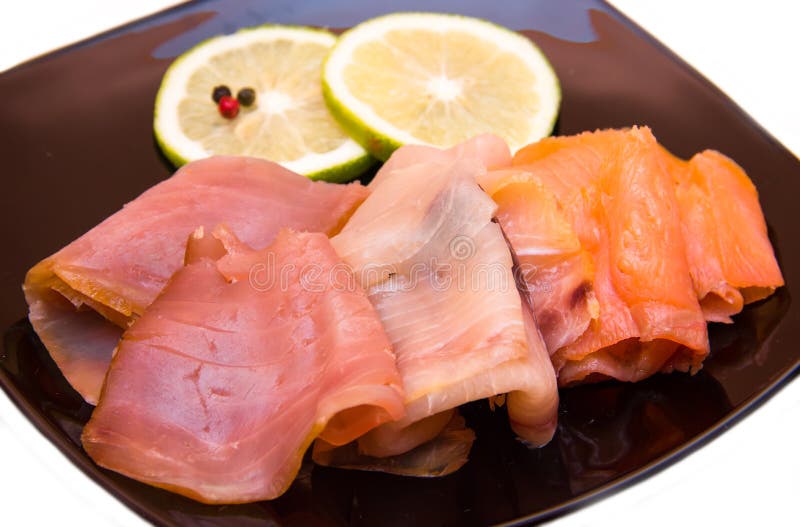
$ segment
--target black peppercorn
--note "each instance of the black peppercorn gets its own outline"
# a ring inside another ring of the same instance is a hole
[[[251,106],[255,100],[256,96],[255,92],[252,88],[246,87],[239,90],[237,94],[237,99],[240,104],[246,107]]]
[[[231,96],[231,92],[229,88],[225,85],[220,85],[213,88],[212,97],[215,103],[219,103],[220,99],[225,96]]]

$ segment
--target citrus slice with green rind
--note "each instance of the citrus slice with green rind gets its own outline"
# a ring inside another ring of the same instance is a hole
[[[362,147],[352,140],[330,114],[323,99],[320,79],[322,62],[336,41],[336,36],[326,31],[303,27],[279,26],[258,26],[204,41],[177,58],[164,75],[156,100],[154,122],[155,136],[165,155],[176,165],[217,154],[254,156],[275,161],[289,169],[316,179],[343,181],[356,177],[372,164],[373,160]],[[214,87],[227,85],[234,96],[241,88],[250,87],[256,92],[255,102],[249,107],[241,106],[237,117],[230,119],[221,116],[212,97]]]
[[[513,151],[550,134],[557,116],[560,102],[560,86],[552,67],[542,52],[526,37],[487,21],[463,16],[428,13],[396,13],[368,20],[342,34],[326,59],[323,69],[323,91],[329,108],[349,134],[376,157],[384,160],[399,146],[410,143],[449,147],[480,133],[491,132],[503,137]]]

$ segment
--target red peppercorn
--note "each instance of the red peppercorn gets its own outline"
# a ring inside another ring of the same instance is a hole
[[[231,96],[224,96],[219,99],[218,107],[219,113],[224,117],[228,119],[233,119],[238,115],[239,111],[239,103],[236,98],[234,98]]]

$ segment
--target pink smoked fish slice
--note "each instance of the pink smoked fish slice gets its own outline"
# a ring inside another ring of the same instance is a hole
[[[430,441],[437,437],[445,428],[456,413],[456,409],[449,409],[424,418],[404,427],[396,426],[396,423],[388,423],[359,438],[358,443],[358,451],[373,457],[383,458],[400,455],[409,451],[417,446]]]
[[[521,279],[534,311],[537,323],[550,353],[576,341],[599,314],[599,307],[593,290],[594,268],[591,257],[583,247],[555,197],[534,173],[516,169],[492,170],[478,181],[498,206],[496,216],[517,259],[517,277]]]
[[[360,288],[340,288],[329,277],[345,269],[324,234],[281,231],[270,248],[255,252],[241,246],[229,232],[218,229],[214,232],[229,254],[216,261],[205,255],[218,256],[220,252],[210,244],[191,250],[192,261],[177,271],[161,294],[124,334],[109,370],[100,401],[82,435],[83,448],[100,465],[146,483],[208,503],[240,503],[276,498],[288,488],[299,469],[307,445],[330,423],[349,410],[372,411],[383,421],[401,418],[404,410],[401,382],[389,342],[373,306]],[[345,423],[339,422],[340,439],[350,440],[367,431],[356,425],[345,438]]]
[[[664,150],[666,164],[677,183],[676,190],[693,283],[706,319],[710,321],[731,323],[731,316],[740,312],[744,304],[763,299],[785,283],[774,255],[755,187],[742,169],[726,156],[714,151],[706,151],[696,155],[687,163],[677,159]]]
[[[403,169],[418,163],[425,163],[435,159],[442,160],[471,159],[476,160],[487,169],[499,169],[511,166],[512,158],[508,146],[503,139],[495,135],[487,133],[476,136],[465,142],[446,150],[420,145],[407,145],[395,151],[378,172],[370,183],[371,187],[380,185],[384,178],[393,174],[396,168]]]
[[[457,154],[471,149],[468,145],[447,152],[427,147],[404,147],[395,152],[370,185],[372,193],[339,234],[331,240],[337,252],[353,269],[379,313],[394,348],[406,392],[407,415],[401,420],[383,426],[370,434],[381,434],[393,429],[406,440],[403,428],[467,402],[509,392],[509,413],[514,413],[520,400],[523,408],[514,422],[516,432],[532,443],[543,444],[551,438],[557,395],[554,374],[537,331],[531,343],[525,327],[521,301],[514,285],[511,255],[499,226],[491,221],[496,207],[475,181],[486,169],[480,156]],[[540,401],[544,416],[530,410],[534,401]],[[550,434],[539,434],[540,425],[547,425]],[[541,348],[542,361],[532,356]],[[375,442],[365,437],[364,446]]]
[[[697,371],[708,352],[708,341],[705,321],[692,285],[672,178],[663,166],[658,146],[648,128],[633,128],[610,152],[599,179],[602,207],[597,248],[591,251],[596,265],[594,288],[600,307],[600,315],[578,341],[557,351],[553,358],[561,385],[610,377],[628,381],[638,381],[660,371]]]
[[[354,442],[342,447],[335,447],[321,440],[315,442],[313,450],[313,460],[320,465],[359,470],[384,472],[406,476],[421,477],[438,477],[450,474],[462,467],[468,460],[469,453],[475,438],[475,433],[467,427],[464,418],[456,411],[448,411],[437,415],[446,418],[444,426],[434,437],[421,444],[419,443],[400,454],[378,457],[367,454],[360,448],[360,444]]]
[[[116,342],[124,329],[144,311],[183,262],[186,239],[198,225],[215,225],[223,221],[246,243],[257,248],[267,247],[281,227],[334,234],[369,192],[359,184],[339,185],[311,181],[268,161],[242,157],[213,157],[186,165],[170,178],[150,189],[87,233],[31,269],[26,277],[24,287],[32,324],[66,378],[89,403],[95,403]]]

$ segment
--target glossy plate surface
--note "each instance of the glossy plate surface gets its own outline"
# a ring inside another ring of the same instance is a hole
[[[0,264],[0,326],[4,331],[0,362],[0,384],[15,403],[76,465],[146,519],[161,525],[476,525],[535,521],[561,513],[654,472],[721,431],[792,376],[800,360],[800,309],[790,301],[800,268],[800,223],[796,222],[800,179],[800,163],[719,91],[613,9],[598,1],[508,1],[501,6],[479,0],[408,2],[289,0],[252,2],[208,1],[181,6],[0,74],[0,152],[4,176],[0,224],[5,256]],[[276,501],[237,506],[205,506],[95,467],[79,446],[79,434],[92,409],[65,382],[25,319],[26,309],[20,286],[27,268],[80,235],[172,171],[152,139],[152,109],[160,78],[173,57],[207,37],[266,22],[345,28],[377,14],[398,10],[431,10],[480,16],[524,32],[545,50],[561,79],[564,99],[557,134],[570,134],[597,128],[648,124],[662,143],[681,157],[711,147],[736,159],[755,181],[788,286],[764,302],[748,307],[731,326],[710,327],[713,351],[699,375],[661,375],[637,384],[608,383],[562,390],[559,430],[546,448],[530,451],[513,439],[502,411],[494,414],[478,402],[464,411],[478,435],[468,464],[456,474],[442,479],[424,480],[305,466],[287,494]]]

